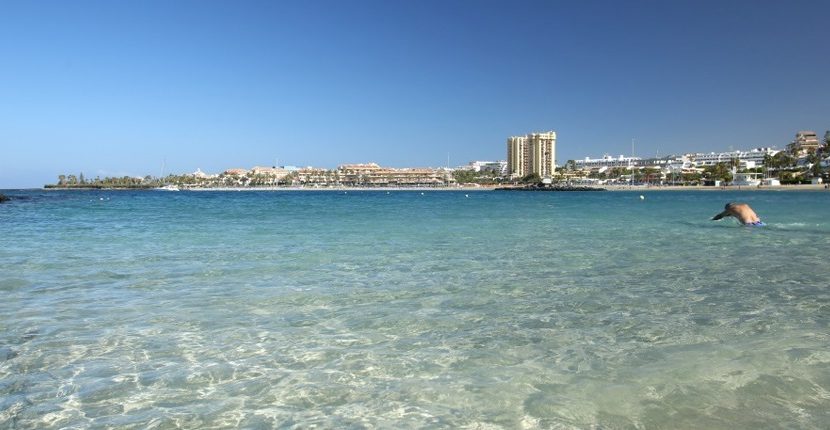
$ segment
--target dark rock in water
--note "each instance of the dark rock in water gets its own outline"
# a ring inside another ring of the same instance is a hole
[[[2,194],[0,194],[0,203],[6,202],[10,200],[9,197],[6,196]]]
[[[35,338],[40,334],[38,330],[36,329],[30,329],[25,332],[21,338],[22,342],[27,342]]]
[[[17,356],[17,352],[16,352],[9,347],[7,346],[3,346],[1,347],[0,348],[0,361],[4,361],[12,359],[16,357]]]

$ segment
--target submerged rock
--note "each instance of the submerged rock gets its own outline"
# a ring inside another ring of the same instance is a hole
[[[7,346],[4,346],[0,347],[0,362],[12,359],[16,357],[17,357],[17,352],[11,349],[11,348]]]
[[[6,202],[6,201],[10,200],[9,197],[6,196],[2,194],[0,194],[0,203]]]

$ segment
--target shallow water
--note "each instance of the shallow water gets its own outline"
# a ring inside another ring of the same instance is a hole
[[[625,192],[591,193],[428,192],[209,192],[29,191],[4,193],[19,198],[0,206],[3,246],[0,250],[0,428],[227,428],[817,428],[830,428],[830,268],[830,192]],[[749,229],[729,220],[708,221],[732,199],[750,203],[769,226]]]

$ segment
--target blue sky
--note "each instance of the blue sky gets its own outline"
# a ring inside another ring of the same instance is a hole
[[[93,176],[159,174],[164,162],[167,172],[220,171],[226,168],[281,164],[332,168],[341,163],[373,161],[386,166],[437,166],[465,164],[471,160],[504,159],[506,137],[536,131],[557,130],[557,160],[630,152],[633,137],[636,156],[786,145],[800,129],[812,129],[822,135],[830,126],[830,2],[824,1],[491,1],[353,1],[44,1],[2,2],[0,17],[0,188],[41,186],[65,172]]]

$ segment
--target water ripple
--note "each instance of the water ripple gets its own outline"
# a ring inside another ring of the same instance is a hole
[[[329,193],[111,193],[102,205],[96,194],[55,192],[39,196],[1,213],[9,245],[0,250],[0,264],[15,268],[0,280],[0,427],[9,428],[525,428],[827,428],[830,423],[830,303],[826,267],[829,200],[821,194],[753,193],[749,198],[772,228],[755,230],[707,221],[730,195],[718,193],[657,193],[642,203],[623,193],[573,195],[486,193],[469,200],[457,193],[411,194],[355,193],[347,198]],[[802,208],[801,220],[788,220],[793,204]]]

